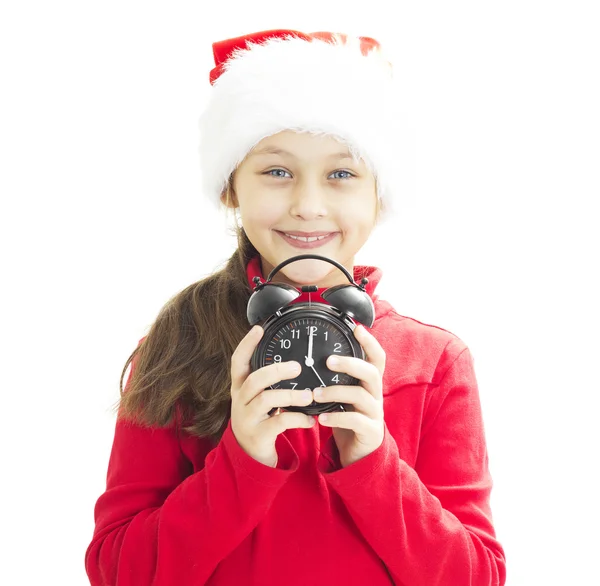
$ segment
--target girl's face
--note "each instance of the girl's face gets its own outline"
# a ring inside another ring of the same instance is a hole
[[[235,171],[233,181],[233,206],[238,206],[242,224],[249,239],[261,255],[263,275],[265,279],[274,266],[291,257],[302,254],[315,254],[328,257],[342,264],[352,273],[355,255],[365,243],[376,223],[378,208],[375,178],[362,160],[353,160],[346,146],[331,137],[314,135],[286,130],[264,139],[253,148]],[[332,264],[310,259],[291,263],[274,276],[274,281],[282,281],[297,286],[309,284],[327,287],[348,282],[347,278]],[[327,236],[311,248],[306,248],[306,242],[294,240],[288,235]]]

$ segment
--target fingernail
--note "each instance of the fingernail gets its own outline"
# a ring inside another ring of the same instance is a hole
[[[302,395],[303,400],[308,400],[312,398],[312,395],[310,391],[304,391],[303,390]]]
[[[323,394],[323,389],[320,387],[316,388],[315,388],[313,392],[314,397],[317,398],[321,397]]]
[[[334,356],[330,356],[328,360],[328,364],[332,366],[336,366],[340,363],[338,358]]]

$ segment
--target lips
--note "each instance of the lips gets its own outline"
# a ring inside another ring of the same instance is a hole
[[[295,248],[306,249],[311,249],[320,247],[331,241],[337,236],[338,232],[315,232],[311,233],[295,232],[284,233],[276,230],[275,232],[286,242]]]

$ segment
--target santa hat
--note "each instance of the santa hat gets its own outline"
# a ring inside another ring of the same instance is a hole
[[[287,130],[330,135],[347,145],[352,153],[363,159],[375,176],[383,215],[388,215],[392,209],[392,179],[399,162],[395,156],[395,107],[391,68],[380,49],[380,45],[375,39],[328,33],[303,33],[291,30],[265,31],[213,43],[215,66],[210,72],[211,94],[200,120],[200,153],[203,187],[209,197],[218,205],[231,174],[256,144],[266,137]]]

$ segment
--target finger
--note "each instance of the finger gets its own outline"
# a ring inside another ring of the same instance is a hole
[[[374,431],[376,425],[380,425],[359,412],[334,412],[332,413],[319,414],[318,419],[319,423],[328,427],[335,427],[352,430],[354,431],[358,438],[368,438]]]
[[[362,325],[358,325],[354,331],[354,335],[365,351],[367,361],[375,366],[383,377],[386,361],[386,353],[376,338]]]
[[[251,373],[246,379],[240,389],[240,398],[245,405],[249,404],[254,398],[270,386],[285,380],[293,379],[301,373],[301,365],[295,361],[286,361],[288,362],[275,363],[265,366]]]
[[[250,363],[252,355],[265,330],[263,330],[259,325],[255,325],[243,338],[232,355],[231,362],[231,370],[232,388],[239,389],[247,378],[251,370]]]
[[[380,372],[375,365],[358,358],[343,356],[330,356],[326,363],[328,368],[333,371],[345,373],[358,379],[363,387],[374,397],[379,400],[382,396],[382,382]]]
[[[335,402],[349,404],[353,406],[355,410],[372,419],[381,419],[383,415],[382,403],[364,388],[360,386],[335,385],[335,386],[315,388],[313,392],[314,400],[319,403],[328,402]]]
[[[289,389],[262,390],[248,405],[252,412],[252,416],[257,420],[264,419],[272,409],[280,407],[282,408],[290,406],[306,406],[311,404],[313,400],[313,395],[311,391],[296,391]]]
[[[288,429],[301,428],[309,428],[314,426],[316,422],[316,418],[299,412],[287,412],[283,411],[278,415],[274,415],[263,422],[260,425],[264,432],[274,435],[278,435]]]

